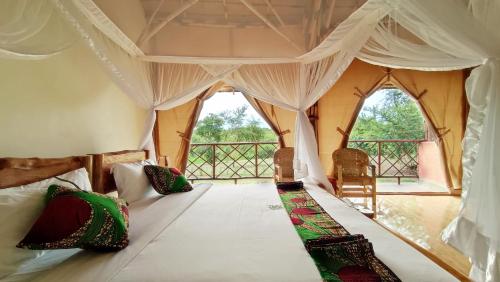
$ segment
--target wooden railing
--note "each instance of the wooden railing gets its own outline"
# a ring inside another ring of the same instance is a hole
[[[419,143],[425,140],[350,140],[347,147],[360,149],[368,153],[370,159],[370,163],[376,165],[377,178],[397,178],[399,184],[401,178],[418,178],[418,147]]]
[[[236,184],[238,179],[255,178],[272,178],[273,174],[273,156],[279,145],[277,142],[239,142],[237,143],[216,143],[192,144],[191,147],[185,174],[189,180],[234,180]]]

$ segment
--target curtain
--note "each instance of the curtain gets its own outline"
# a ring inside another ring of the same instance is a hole
[[[152,136],[157,110],[167,110],[183,104],[193,99],[204,89],[208,88],[234,70],[237,66],[211,68],[208,72],[205,67],[198,65],[174,64],[165,64],[146,62],[136,59],[137,53],[131,54],[117,44],[114,38],[109,38],[92,24],[72,1],[61,2],[52,0],[60,12],[81,36],[92,50],[121,90],[140,106],[151,111],[146,121],[144,133],[140,147],[151,150],[151,156],[156,155]]]
[[[66,22],[49,0],[29,1],[31,0],[5,0],[0,2],[0,58],[31,60],[42,59],[57,54],[73,45],[77,38],[76,33]]]
[[[348,133],[348,129],[355,121],[356,117],[356,109],[360,109],[364,101],[365,97],[375,90],[382,80],[387,80],[387,75],[383,68],[376,66],[367,64],[355,59],[337,82],[318,102],[319,112],[318,128],[319,140],[319,156],[327,174],[332,174],[332,154],[336,149],[341,148],[345,137],[342,133]]]
[[[66,15],[69,20],[94,50],[100,59],[105,63],[117,82],[123,84],[123,88],[133,95],[130,96],[151,111],[146,125],[142,147],[154,149],[151,138],[155,116],[155,110],[166,110],[191,100],[203,89],[222,79],[252,95],[260,100],[292,110],[297,112],[295,144],[295,162],[298,176],[308,176],[313,180],[322,184],[332,191],[331,186],[324,174],[317,156],[317,146],[313,130],[304,112],[326,92],[350,63],[369,36],[376,24],[391,8],[368,3],[351,15],[348,23],[341,23],[323,42],[320,46],[298,58],[284,61],[295,61],[299,63],[281,63],[277,60],[264,58],[250,61],[254,62],[273,63],[242,66],[238,65],[239,60],[205,60],[203,65],[194,64],[191,60],[187,64],[165,63],[162,59],[155,63],[147,63],[152,58],[142,61],[137,58],[145,59],[141,51],[134,48],[134,43],[122,33],[112,31],[116,28],[103,13],[88,0],[75,0],[63,3],[53,0]],[[109,46],[96,46],[97,42],[96,37],[114,44],[114,48],[104,48]],[[190,81],[191,85],[184,85],[186,77],[192,77]],[[128,73],[136,73],[126,79],[121,79]],[[288,91],[290,86],[294,88],[292,92]],[[163,68],[173,70],[164,72]],[[240,60],[247,64],[249,60]],[[170,73],[168,77],[161,73]],[[258,73],[258,78],[252,77]],[[283,85],[286,80],[289,84]]]
[[[184,131],[179,133],[182,137],[178,154],[176,160],[176,165],[184,172],[186,168],[188,159],[192,135],[205,101],[211,97],[223,86],[223,82],[218,82],[206,90],[200,95],[196,99],[196,103],[191,112],[188,122]]]
[[[269,125],[274,132],[278,137],[278,141],[280,148],[293,146],[293,140],[286,137],[294,135],[290,128],[294,128],[290,126],[295,119],[295,113],[275,106],[271,104],[260,101],[250,96],[245,95],[245,97],[256,111],[258,112]]]
[[[191,117],[197,109],[200,102],[200,95],[198,97],[184,104],[168,110],[158,112],[157,118],[159,123],[159,136],[160,136],[158,149],[161,156],[166,156],[169,160],[169,166],[172,166],[181,169],[182,164],[179,160],[182,154],[182,147],[184,143],[189,141],[186,137],[190,133],[186,129],[190,123]]]
[[[497,281],[500,277],[500,263],[498,258],[500,250],[500,223],[493,215],[499,214],[498,200],[500,199],[499,180],[497,174],[500,164],[498,160],[500,140],[500,110],[500,84],[500,39],[495,26],[490,24],[496,20],[484,20],[474,7],[475,1],[471,1],[472,9],[463,2],[449,1],[408,1],[394,3],[396,7],[391,11],[390,17],[398,25],[379,24],[374,35],[361,51],[359,55],[364,60],[382,65],[427,70],[446,70],[478,65],[472,72],[466,82],[466,92],[470,107],[463,145],[462,207],[457,217],[443,233],[443,240],[470,257],[472,261],[471,279],[478,281]],[[401,30],[411,32],[423,44],[404,38]],[[499,4],[492,4],[487,7],[494,10],[486,13],[500,13]]]
[[[437,135],[437,143],[441,150],[445,173],[448,183],[450,189],[462,189],[462,170],[462,151],[461,144],[465,130],[464,125],[466,117],[465,109],[467,104],[465,95],[463,92],[463,71],[434,72],[426,72],[411,70],[395,69],[391,71],[391,82],[397,86],[404,90],[415,98],[431,124]]]

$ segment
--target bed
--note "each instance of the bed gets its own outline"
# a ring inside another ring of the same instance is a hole
[[[111,253],[99,253],[74,249],[51,251],[23,266],[14,274],[8,277],[6,281],[223,281],[322,281],[320,274],[297,234],[286,212],[281,206],[281,202],[275,186],[271,184],[239,185],[214,185],[200,184],[188,193],[152,196],[129,205],[130,221],[129,237],[130,245],[122,251]],[[317,186],[309,185],[305,189],[332,216],[351,232],[364,234],[373,244],[377,257],[395,272],[402,281],[457,281],[454,277],[410,246],[355,210],[349,207]],[[110,176],[110,166],[117,162],[131,162],[148,158],[145,151],[124,151],[93,156],[93,189],[108,193],[115,189]]]

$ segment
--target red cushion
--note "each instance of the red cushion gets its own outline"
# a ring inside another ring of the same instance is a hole
[[[52,184],[47,190],[46,199],[46,206],[42,213],[33,225],[26,236],[17,246],[21,248],[36,249],[52,249],[75,248],[106,250],[117,250],[125,248],[128,244],[128,211],[125,201],[95,193],[72,189]]]
[[[36,244],[39,244],[47,242],[55,242],[63,239],[69,236],[75,232],[89,220],[91,216],[91,208],[88,203],[78,198],[69,195],[65,195],[56,198],[49,202],[43,213],[37,220],[27,235],[25,236],[24,241]]]

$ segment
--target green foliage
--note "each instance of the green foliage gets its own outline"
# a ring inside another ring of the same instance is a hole
[[[363,109],[358,117],[350,136],[350,140],[368,140],[401,139],[423,139],[425,135],[424,119],[415,102],[410,99],[406,94],[399,90],[388,90],[385,96],[385,100],[382,105],[377,105]]]
[[[254,118],[247,118],[248,105],[245,105],[232,110],[228,110],[221,113],[215,114],[211,113],[206,117],[198,121],[193,133],[192,139],[193,143],[210,143],[233,142],[257,142],[276,141],[277,138],[273,131],[269,128],[263,127],[258,119]]]
[[[192,143],[220,143],[243,142],[273,142],[277,140],[276,136],[270,128],[264,127],[258,119],[247,116],[248,107],[246,105],[235,109],[216,114],[212,113],[198,121],[193,133],[192,138]],[[191,154],[189,158],[191,162],[196,162],[198,166],[206,162],[211,163],[214,158],[219,162],[228,162],[228,166],[234,160],[238,160],[248,164],[247,160],[253,160],[256,156],[261,160],[272,158],[277,145],[271,144],[266,144],[256,147],[252,144],[241,144],[236,147],[232,145],[223,145],[219,146],[214,151],[211,146],[204,146],[196,147],[195,154]]]
[[[350,140],[376,140],[399,139],[420,140],[425,138],[425,125],[423,117],[416,103],[411,98],[401,91],[395,89],[385,91],[385,99],[382,105],[377,105],[370,107],[363,108],[357,119],[350,136]],[[413,143],[383,143],[382,152],[391,152],[389,158],[399,157],[405,152],[415,154],[416,148]],[[376,143],[368,142],[351,142],[348,146],[361,149],[372,155],[377,155],[377,148]]]
[[[208,116],[198,122],[194,130],[194,133],[192,137],[192,142],[196,143],[200,142],[213,143],[221,142],[224,129],[225,120],[219,115],[211,113]]]

